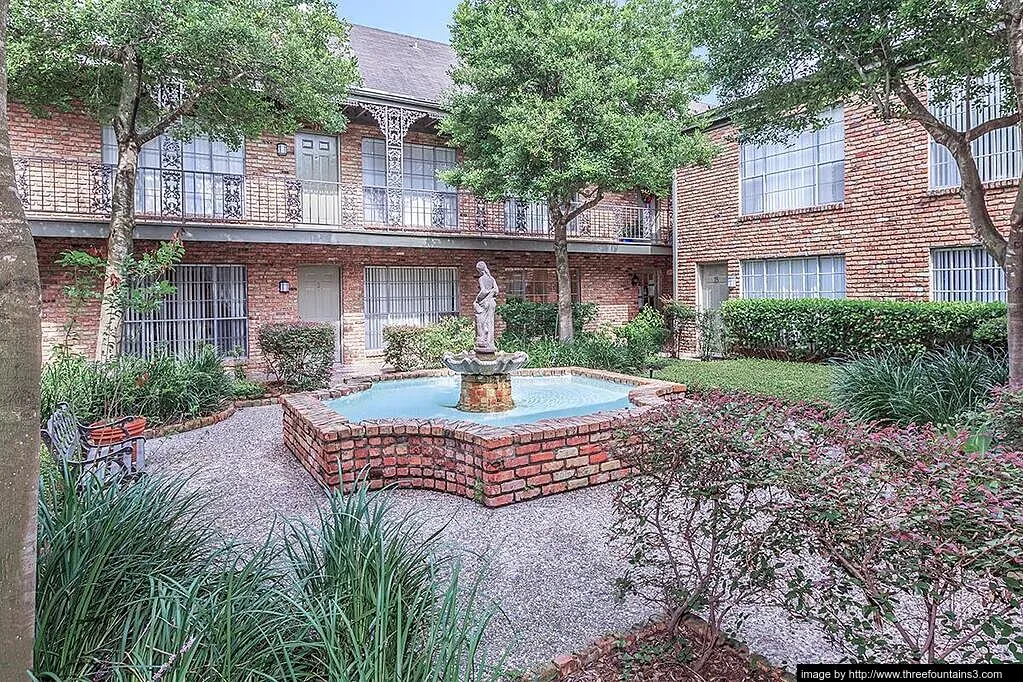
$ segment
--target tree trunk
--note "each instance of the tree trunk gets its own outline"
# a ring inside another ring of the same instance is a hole
[[[39,396],[41,360],[40,283],[34,243],[16,187],[8,127],[5,43],[9,0],[0,0],[0,131],[0,330],[0,443],[4,444],[0,464],[0,628],[0,680],[28,680],[27,672],[32,666],[35,597],[36,533],[40,440],[39,435]]]
[[[569,342],[574,338],[573,308],[568,251],[567,225],[560,213],[553,225],[555,264],[558,288],[558,339],[562,342]]]
[[[135,187],[138,167],[139,149],[132,143],[119,143],[119,155],[111,202],[111,217],[107,247],[107,264],[104,282],[96,344],[96,359],[100,361],[110,361],[120,356],[122,344],[122,331],[124,308],[123,302],[118,294],[124,263],[133,254],[133,240],[135,224]]]

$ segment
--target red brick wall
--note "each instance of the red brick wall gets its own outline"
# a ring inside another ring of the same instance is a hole
[[[475,262],[485,260],[502,288],[507,286],[506,268],[554,267],[552,253],[335,246],[186,242],[184,262],[198,264],[235,264],[247,266],[250,349],[251,364],[259,363],[259,352],[254,333],[261,324],[298,319],[298,269],[300,265],[336,264],[341,268],[342,310],[342,341],[345,360],[351,360],[364,356],[364,267],[368,265],[458,267],[461,314],[472,314],[472,302],[478,288]],[[670,259],[666,256],[630,256],[595,254],[571,254],[570,266],[581,271],[583,300],[598,303],[599,322],[625,322],[637,312],[637,289],[631,285],[632,274],[657,267],[663,274],[662,292],[670,292]],[[94,248],[102,252],[105,247],[103,240],[82,240],[39,238],[36,242],[43,288],[43,316],[44,352],[63,339],[63,327],[67,320],[67,302],[61,291],[69,280],[69,274],[53,263],[61,252],[71,248]],[[79,345],[83,351],[91,351],[95,342],[97,306],[91,306],[80,316]],[[279,294],[278,284],[284,278],[293,285],[290,294]],[[152,249],[155,243],[138,242],[137,249]]]
[[[846,106],[845,111],[845,199],[842,206],[792,213],[739,217],[739,150],[731,125],[720,125],[709,132],[722,150],[708,167],[683,168],[678,171],[678,227],[680,299],[692,304],[696,299],[696,270],[699,263],[727,262],[730,277],[739,277],[741,260],[748,259],[811,255],[845,254],[848,298],[927,300],[929,296],[929,253],[935,247],[971,245],[976,243],[960,198],[952,192],[930,193],[928,187],[928,136],[919,126],[910,122],[880,123],[866,107]],[[993,187],[989,195],[996,222],[1004,225],[1016,187]],[[733,297],[739,294],[737,287],[730,292]]]

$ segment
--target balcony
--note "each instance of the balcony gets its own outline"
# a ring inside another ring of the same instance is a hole
[[[136,209],[139,223],[261,226],[282,229],[303,227],[344,232],[352,231],[482,237],[515,237],[527,239],[550,239],[545,207],[513,201],[490,202],[465,192],[444,192],[405,189],[393,194],[386,188],[355,184],[305,181],[286,175],[239,175],[196,171],[140,169],[136,186]],[[27,214],[33,219],[105,220],[110,212],[114,169],[111,165],[40,158],[15,159],[17,186]],[[570,239],[578,241],[661,245],[670,244],[670,222],[666,211],[643,206],[613,204],[608,200],[575,219],[569,226]]]

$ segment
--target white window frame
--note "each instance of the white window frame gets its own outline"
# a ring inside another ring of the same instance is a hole
[[[248,321],[247,266],[234,264],[178,264],[169,272],[168,279],[175,287],[175,292],[164,298],[155,311],[145,313],[126,308],[124,315],[123,336],[125,352],[149,358],[161,349],[182,357],[205,343],[212,344],[220,355],[227,355],[239,347],[243,356],[248,356]],[[240,328],[240,333],[226,334],[223,330],[232,326]],[[224,340],[236,339],[237,343],[229,344]]]
[[[225,215],[225,176],[245,177],[245,145],[236,150],[230,149],[226,144],[203,135],[187,141],[174,140],[178,153],[175,166],[164,155],[164,146],[170,134],[164,134],[146,143],[139,154],[136,184],[136,203],[138,213],[160,215],[163,211],[163,172],[180,173],[181,208],[183,215],[212,217]],[[118,159],[118,148],[112,125],[103,125],[101,136],[101,158],[104,165],[116,166]],[[205,145],[205,153],[199,153],[197,148]],[[196,168],[199,164],[209,168]]]
[[[1023,171],[1023,149],[1019,124],[992,131],[971,142],[971,147],[982,182],[986,183],[1019,180]],[[982,94],[983,103],[975,106],[966,97],[966,92],[959,91],[954,99],[940,104],[929,103],[929,110],[939,119],[959,131],[964,132],[979,124],[1008,113],[1013,108],[1005,106],[1005,93],[998,74],[989,74],[977,80],[988,90]],[[936,191],[957,188],[961,185],[961,175],[952,154],[942,145],[929,136],[928,153],[929,188]]]
[[[962,247],[942,247],[930,249],[930,297],[932,301],[953,302],[1006,302],[1006,284],[1004,271],[984,247],[975,245]],[[947,284],[952,278],[959,279],[964,286],[961,290],[953,286],[945,286],[941,284],[942,274]],[[964,265],[967,269],[956,277],[954,273],[959,269],[955,265]],[[951,263],[955,259],[959,263]]]
[[[444,227],[456,227],[458,214],[457,190],[438,178],[437,173],[455,166],[457,162],[457,151],[447,146],[404,143],[402,167],[403,207],[404,225],[414,227],[434,227],[437,210],[441,211]],[[386,159],[386,143],[382,138],[363,137],[361,145],[363,188],[364,220],[368,223],[385,223],[387,212]],[[434,204],[435,199],[440,202],[439,207]]]
[[[837,107],[825,113],[823,117],[832,119],[830,124],[819,130],[808,130],[783,143],[762,145],[749,143],[739,144],[739,191],[740,215],[756,215],[840,204],[844,202],[845,176],[845,138],[844,111],[842,107]],[[812,182],[786,189],[770,190],[770,179],[790,176],[799,169],[809,171],[812,175]],[[807,163],[768,170],[773,160],[776,164],[787,157],[796,158],[797,153],[811,151],[813,158]],[[759,206],[749,206],[747,184],[754,186],[759,179]],[[824,183],[821,172],[824,167],[840,167],[839,179]],[[823,200],[821,189],[824,184],[837,185],[839,189],[832,195]],[[781,205],[773,205],[769,199],[773,194],[783,198],[786,193],[794,197]],[[800,190],[812,189],[812,198],[807,202],[797,200]],[[822,159],[822,150],[826,147],[839,152],[832,157]]]
[[[845,257],[842,253],[821,255],[774,258],[748,259],[740,261],[740,298],[765,298],[780,299],[813,298],[841,299],[846,297],[846,272]],[[802,295],[793,295],[792,277],[802,277],[803,284],[798,290]],[[782,277],[787,277],[788,291],[783,291],[779,285]],[[750,281],[758,277],[762,282],[763,287],[752,287]],[[823,272],[823,265],[826,261],[831,263],[831,272]],[[775,278],[776,285],[774,289],[769,288],[771,276]],[[839,274],[841,283],[840,288],[834,286]],[[776,273],[769,273],[769,266],[775,265]],[[830,278],[831,286],[825,287],[825,278]],[[800,268],[798,275],[792,267],[798,264]],[[814,279],[812,287],[805,286],[810,279]],[[782,265],[786,266],[787,272],[781,273]],[[813,264],[814,268],[809,270],[805,266]],[[759,267],[760,272],[752,272]]]
[[[392,325],[424,326],[437,323],[443,318],[460,314],[458,269],[453,267],[411,266],[364,266],[364,292],[365,346],[367,352],[379,351],[383,349],[382,331],[385,326]],[[423,302],[429,305],[416,305]]]

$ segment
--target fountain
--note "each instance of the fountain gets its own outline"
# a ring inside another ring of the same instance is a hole
[[[467,412],[500,412],[513,409],[515,405],[512,395],[512,385],[510,373],[524,366],[528,361],[528,355],[523,352],[507,353],[497,349],[495,343],[495,318],[498,287],[486,264],[481,260],[477,264],[480,290],[474,301],[476,339],[473,350],[455,354],[446,352],[442,359],[444,365],[461,376],[461,385],[458,409]]]

